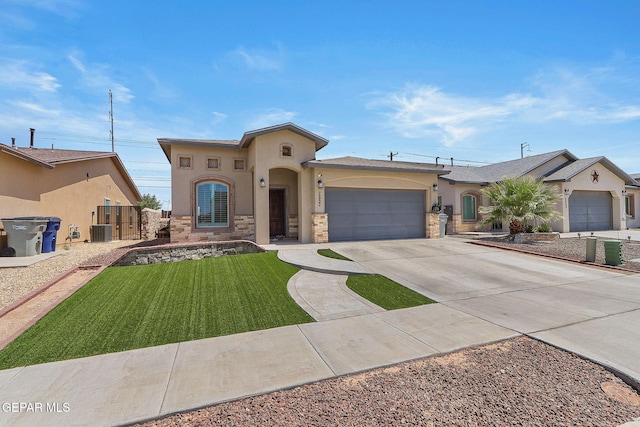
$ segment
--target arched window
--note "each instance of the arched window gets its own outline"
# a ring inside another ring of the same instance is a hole
[[[196,190],[197,199],[196,204],[197,227],[229,227],[229,185],[220,182],[210,181],[197,183]]]
[[[462,196],[462,217],[463,221],[477,221],[477,211],[476,196],[471,194],[467,194]]]

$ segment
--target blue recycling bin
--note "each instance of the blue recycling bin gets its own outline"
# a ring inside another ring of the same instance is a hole
[[[43,241],[42,252],[45,253],[51,252],[55,252],[56,248],[57,235],[57,231],[60,229],[61,219],[57,217],[45,217],[48,221],[47,227],[43,234]]]

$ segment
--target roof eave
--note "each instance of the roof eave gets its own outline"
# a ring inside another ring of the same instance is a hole
[[[444,175],[450,173],[450,170],[438,169],[403,168],[396,167],[380,166],[354,165],[332,164],[322,163],[316,160],[311,160],[302,163],[303,168],[310,168],[308,167],[317,168],[335,169],[352,170],[364,170],[387,171],[399,172],[422,173],[428,173],[440,175]]]
[[[0,151],[1,151],[13,156],[29,162],[48,169],[52,169],[55,167],[53,164],[42,161],[31,156],[21,151],[0,143]]]
[[[315,142],[315,150],[318,151],[328,145],[329,141],[322,137],[298,126],[290,122],[282,124],[245,132],[239,143],[239,148],[244,148],[250,145],[256,137],[270,133],[286,130],[294,132]]]

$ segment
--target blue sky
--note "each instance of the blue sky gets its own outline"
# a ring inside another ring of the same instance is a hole
[[[8,144],[13,136],[21,147],[29,144],[29,128],[36,128],[36,146],[110,151],[109,90],[113,91],[116,149],[142,193],[153,193],[170,208],[169,166],[155,139],[159,137],[239,139],[245,131],[291,121],[330,140],[330,144],[318,153],[318,159],[348,155],[378,159],[397,152],[396,160],[434,162],[434,157],[453,158],[458,165],[518,159],[522,142],[529,144],[531,155],[566,148],[579,157],[606,156],[629,173],[640,172],[640,2],[632,1],[276,1],[166,1],[0,0],[0,142]]]

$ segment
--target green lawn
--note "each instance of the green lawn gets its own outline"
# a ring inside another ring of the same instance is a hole
[[[350,275],[347,280],[347,287],[364,298],[387,310],[391,310],[412,307],[436,302],[398,283],[383,276],[371,274]]]
[[[276,252],[240,255],[146,266],[112,267],[107,269],[71,296],[0,352],[0,369],[126,350],[302,323],[313,322],[312,318],[297,305],[287,292],[286,286],[289,279],[299,269],[277,259]]]
[[[326,257],[331,258],[348,261],[352,261],[352,260],[338,253],[337,253],[330,249],[318,249],[317,252],[318,254]]]

